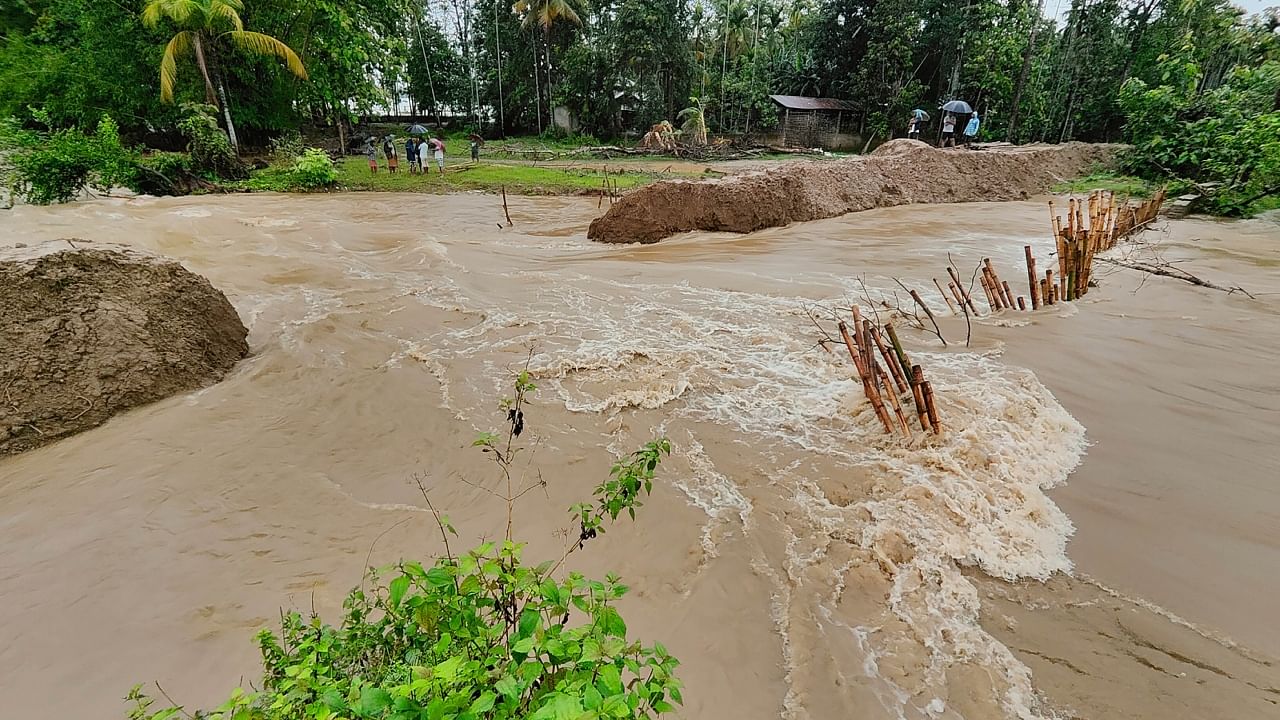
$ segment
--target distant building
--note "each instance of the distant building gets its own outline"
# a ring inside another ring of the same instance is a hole
[[[779,110],[779,131],[782,141],[787,145],[795,147],[839,149],[848,144],[850,119],[855,108],[852,104],[842,100],[830,98],[817,98],[783,95],[769,95]]]

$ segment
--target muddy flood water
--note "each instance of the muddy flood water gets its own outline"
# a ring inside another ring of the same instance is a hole
[[[1103,266],[1090,296],[1075,305],[975,321],[969,350],[964,319],[944,318],[945,349],[930,334],[909,330],[903,342],[932,378],[947,433],[909,442],[884,435],[840,355],[822,352],[805,309],[891,295],[898,277],[946,314],[930,278],[944,278],[947,253],[964,269],[988,255],[1016,290],[1024,243],[1049,257],[1048,213],[1043,202],[898,207],[737,236],[693,234],[649,246],[595,246],[584,237],[596,200],[513,197],[509,230],[494,196],[355,195],[100,199],[51,208],[19,207],[0,216],[0,244],[69,237],[134,245],[175,258],[225,291],[249,328],[252,353],[222,384],[128,412],[84,434],[0,462],[0,718],[120,718],[132,683],[157,681],[188,708],[208,706],[258,675],[254,630],[274,624],[281,608],[314,609],[332,619],[365,566],[439,553],[438,536],[411,476],[418,472],[467,542],[502,534],[506,508],[481,487],[497,481],[491,461],[469,446],[476,432],[500,425],[496,402],[528,356],[540,388],[526,417],[533,460],[549,487],[523,497],[514,521],[533,558],[562,546],[569,504],[587,498],[616,455],[664,433],[676,446],[637,522],[623,522],[574,557],[584,572],[618,571],[633,589],[621,606],[636,637],[662,641],[683,663],[687,719],[746,718],[1280,718],[1280,223],[1160,220],[1142,248],[1220,285],[1245,287],[1255,298]]]

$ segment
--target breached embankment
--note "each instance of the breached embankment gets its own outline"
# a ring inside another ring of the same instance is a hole
[[[61,240],[0,251],[0,455],[20,452],[99,425],[118,412],[178,393],[198,389],[221,379],[248,351],[245,326],[222,292],[175,261],[124,246],[100,244],[79,245],[80,241]]]
[[[907,204],[1018,200],[1048,190],[1057,182],[1080,175],[1095,166],[1111,163],[1120,145],[1074,143],[1054,146],[1028,146],[999,150],[939,150],[918,141],[904,139],[887,142],[870,155],[833,162],[796,162],[767,170],[710,181],[663,181],[632,191],[589,225],[588,238],[607,243],[653,243],[674,234],[693,230],[747,232],[875,208]]]

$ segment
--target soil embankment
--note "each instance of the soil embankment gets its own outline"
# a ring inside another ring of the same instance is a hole
[[[62,240],[0,251],[0,455],[24,451],[101,424],[120,411],[214,383],[247,353],[246,329],[223,293],[173,260],[114,245],[83,246],[79,240]]]
[[[938,150],[918,141],[901,139],[887,142],[870,155],[837,162],[798,162],[767,170],[707,182],[663,181],[629,193],[589,226],[589,239],[612,243],[652,243],[674,234],[691,230],[745,232],[875,208],[905,204],[1017,200],[1048,190],[1056,182],[1080,175],[1094,165],[1110,163],[1119,146],[1077,143],[1054,146],[1028,146],[999,150]]]

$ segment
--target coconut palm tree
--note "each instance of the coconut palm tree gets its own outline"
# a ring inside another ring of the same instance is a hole
[[[681,132],[695,145],[707,145],[707,130],[704,112],[704,104],[699,98],[690,98],[696,104],[680,111],[677,118],[682,120]]]
[[[238,150],[238,144],[222,76],[217,67],[218,47],[227,42],[242,50],[257,55],[278,57],[284,61],[289,71],[301,79],[307,79],[306,71],[298,55],[283,42],[269,35],[245,30],[239,13],[244,9],[243,0],[150,0],[142,11],[141,20],[147,28],[156,28],[166,20],[179,29],[166,45],[159,68],[162,102],[172,102],[177,78],[177,59],[191,52],[205,84],[206,102],[222,108],[230,144]]]
[[[549,116],[554,120],[551,71],[552,66],[550,33],[554,25],[560,21],[565,21],[573,25],[581,26],[583,22],[580,12],[585,13],[586,9],[582,0],[519,0],[512,8],[522,16],[522,27],[527,30],[538,26],[543,30],[547,69],[547,88]],[[537,69],[535,64],[535,81]]]

